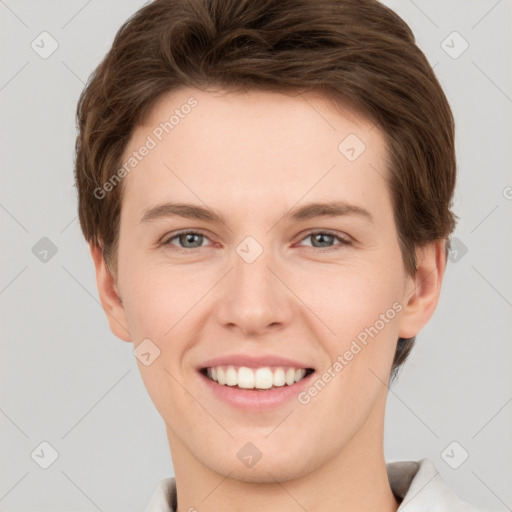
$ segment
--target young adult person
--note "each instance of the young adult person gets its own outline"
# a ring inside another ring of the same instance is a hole
[[[100,298],[114,335],[133,344],[144,383],[165,424],[176,477],[161,481],[146,511],[253,511],[476,511],[446,486],[429,459],[385,464],[383,449],[384,413],[389,382],[410,353],[415,337],[436,309],[446,263],[448,237],[456,225],[451,206],[456,176],[453,117],[445,95],[408,26],[392,10],[373,0],[156,0],[143,7],[121,27],[107,55],[95,71],[79,99],[76,168],[80,222],[94,261]]]

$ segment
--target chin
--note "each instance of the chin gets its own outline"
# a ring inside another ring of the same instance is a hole
[[[261,484],[268,483],[284,482],[303,477],[315,469],[316,465],[311,461],[304,459],[304,456],[298,448],[296,451],[286,450],[280,452],[273,452],[266,454],[262,453],[260,459],[255,462],[242,462],[244,458],[244,453],[239,455],[240,450],[234,453],[234,457],[220,457],[209,460],[202,460],[202,463],[212,471],[224,476],[229,475],[229,478],[249,483]],[[320,461],[317,465],[321,465]],[[254,464],[251,466],[246,464]]]

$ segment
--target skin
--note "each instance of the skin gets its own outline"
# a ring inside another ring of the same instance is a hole
[[[156,126],[193,96],[199,103],[124,179],[117,275],[109,275],[99,247],[91,244],[100,297],[114,335],[137,346],[148,337],[162,352],[148,367],[136,360],[149,394],[165,422],[176,478],[179,510],[288,511],[395,511],[398,505],[389,486],[383,451],[383,427],[388,382],[397,339],[416,335],[432,315],[437,304],[446,261],[442,241],[432,242],[417,252],[417,272],[413,277],[405,273],[386,178],[386,146],[380,129],[347,108],[338,108],[315,93],[296,95],[255,91],[241,93],[182,89],[163,96],[143,124],[135,129],[124,156],[138,149]],[[403,308],[306,406],[293,399],[273,411],[239,411],[216,398],[199,378],[196,367],[207,359],[233,353],[273,354],[308,362],[321,375],[366,327],[372,326],[397,301]],[[171,217],[140,223],[144,210],[168,201],[180,201],[216,209],[225,217],[225,224]],[[326,216],[300,221],[280,220],[288,210],[314,201],[343,200],[368,210],[374,221],[360,215]],[[352,163],[337,148],[348,134],[356,134],[365,144],[366,150]],[[264,252],[249,265],[235,250],[247,236],[253,236]],[[250,468],[241,463],[236,453],[249,441],[263,454],[260,460]],[[158,245],[159,240],[183,229],[199,229],[204,236],[188,241],[174,237],[172,244]],[[352,241],[347,246],[334,237],[323,241],[310,233],[326,230]]]

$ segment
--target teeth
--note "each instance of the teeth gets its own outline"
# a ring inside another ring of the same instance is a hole
[[[261,389],[268,389],[272,387],[273,383],[273,377],[272,372],[270,368],[260,368],[255,372],[254,387]]]
[[[237,373],[233,366],[229,366],[226,371],[225,373],[226,385],[230,386],[234,386],[237,385]]]
[[[296,369],[294,375],[294,380],[295,382],[299,382],[305,376],[306,370],[304,369]]]
[[[285,376],[285,380],[287,385],[291,385],[296,381],[294,380],[295,374],[295,369],[293,368],[289,368],[286,372]]]
[[[284,368],[278,368],[274,371],[273,376],[273,385],[276,387],[280,387],[285,385],[285,373],[283,369]]]
[[[249,368],[244,367],[240,367],[238,371],[237,377],[237,381],[232,385],[237,385],[241,388],[247,389],[251,389],[255,387],[255,381],[254,372]]]
[[[206,374],[210,379],[215,381],[222,385],[233,386],[237,386],[243,389],[269,389],[273,387],[281,387],[285,385],[291,385],[303,379],[306,373],[306,369],[302,368],[297,369],[290,367],[286,368],[280,367],[273,368],[265,367],[254,369],[247,367],[235,367],[230,365],[207,368]]]

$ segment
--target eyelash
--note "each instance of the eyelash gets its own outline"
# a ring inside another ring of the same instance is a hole
[[[331,247],[318,247],[308,246],[312,249],[316,250],[316,252],[328,252],[341,249],[344,246],[352,245],[352,240],[339,234],[334,233],[327,230],[320,230],[318,231],[312,231],[306,234],[300,241],[302,241],[312,236],[321,234],[331,236],[338,240],[341,243],[337,246]],[[164,239],[162,241],[159,245],[164,246],[171,246],[181,252],[190,253],[203,248],[203,246],[192,248],[186,248],[172,245],[171,242],[183,235],[193,234],[197,234],[202,236],[209,240],[208,236],[200,230],[186,230],[175,233],[171,236]]]

